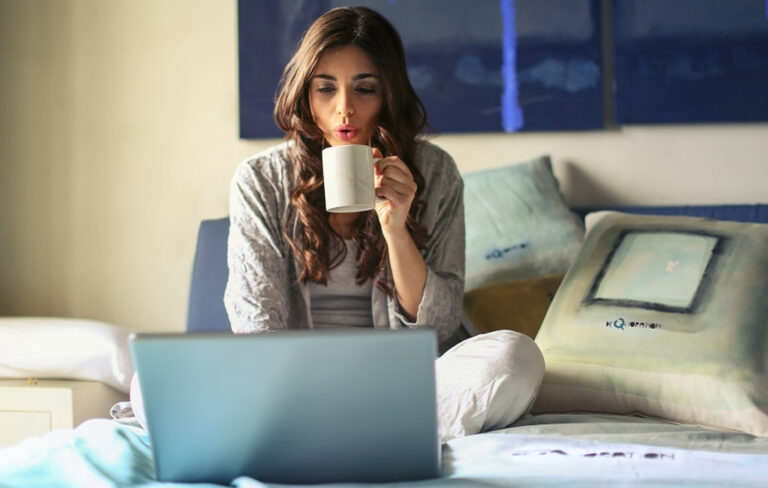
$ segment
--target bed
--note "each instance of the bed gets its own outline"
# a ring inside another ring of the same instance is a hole
[[[647,372],[631,370],[630,383],[645,385],[642,392],[606,390],[600,382],[611,374],[580,355],[579,338],[568,337],[572,347],[562,359],[563,345],[555,342],[566,312],[570,320],[582,320],[591,310],[572,309],[572,295],[584,294],[583,273],[610,274],[610,265],[598,272],[593,261],[603,253],[616,259],[616,246],[601,252],[606,235],[615,235],[617,225],[650,232],[655,239],[662,224],[689,239],[675,245],[703,244],[712,254],[727,256],[716,244],[737,245],[744,234],[757,256],[748,256],[756,274],[768,267],[768,255],[750,232],[764,232],[768,221],[768,205],[733,205],[612,208],[613,213],[595,213],[596,209],[567,209],[568,214],[535,216],[533,226],[562,217],[569,227],[561,234],[579,245],[563,244],[557,252],[547,250],[547,265],[531,263],[532,253],[520,253],[517,261],[495,257],[516,252],[493,246],[468,230],[468,253],[480,248],[495,266],[469,277],[474,291],[503,286],[509,292],[509,270],[498,266],[529,270],[527,280],[566,271],[536,339],[549,361],[540,396],[529,413],[505,428],[459,436],[442,444],[442,476],[438,479],[385,485],[402,487],[585,486],[766,486],[768,482],[768,438],[762,430],[768,407],[765,403],[766,335],[766,319],[743,315],[739,320],[751,320],[752,341],[715,338],[729,346],[740,344],[750,354],[744,367],[759,373],[753,377],[739,376],[739,385],[752,387],[747,396],[753,411],[745,415],[735,403],[724,417],[698,408],[708,400],[690,395],[682,400],[675,396],[686,384],[649,382]],[[131,418],[90,420],[73,429],[58,431],[0,450],[0,488],[19,487],[186,486],[155,481],[152,449],[147,433]],[[200,225],[190,291],[188,331],[230,330],[221,299],[226,281],[226,243],[228,219],[205,220]],[[678,327],[676,316],[662,320],[618,327],[618,322],[608,321],[595,334],[641,333],[646,336]],[[478,323],[487,332],[488,322],[468,318],[454,342],[478,333]],[[610,307],[621,307],[624,302],[611,297],[607,289],[590,294],[595,301],[606,300]],[[244,477],[232,480],[230,487],[270,486]],[[492,192],[467,177],[468,191],[476,191],[493,200]],[[465,204],[472,223],[498,217],[470,213],[474,204],[470,198]],[[742,294],[757,293],[760,302],[768,295],[751,280],[749,290],[735,290]],[[535,248],[536,236],[528,235],[513,238]],[[589,231],[586,241],[577,229],[586,215]],[[507,193],[496,210],[509,217]],[[567,377],[575,369],[595,372],[593,376]],[[676,302],[653,309],[675,314]],[[741,263],[720,260],[752,277]],[[505,176],[495,172],[481,175],[483,182]],[[526,196],[525,211],[549,205],[540,202],[533,206]],[[708,349],[701,355],[715,362],[718,356]],[[711,383],[713,368],[698,376]],[[635,341],[629,351],[642,351],[643,343]],[[541,194],[545,185],[539,180],[532,191]],[[696,388],[711,388],[711,384],[693,381]],[[704,275],[713,275],[712,265],[704,265]],[[758,302],[751,301],[744,305],[763,310]],[[688,399],[694,403],[686,409],[677,408]],[[714,285],[708,285],[706,298],[711,299]],[[546,234],[547,244],[561,237]],[[680,350],[681,364],[687,364],[685,352]],[[729,362],[733,375],[742,371]],[[717,225],[715,230],[701,230],[706,225]],[[625,260],[635,259],[630,248]],[[625,346],[610,343],[611,350]],[[638,368],[647,367],[647,362],[640,361]]]
[[[433,480],[382,485],[404,487],[580,486],[765,486],[768,469],[768,440],[762,438],[677,425],[635,417],[593,414],[559,414],[527,417],[512,427],[494,432],[477,434],[450,441],[442,446],[443,477]],[[147,487],[218,486],[197,484],[191,485],[155,482],[151,448],[147,434],[135,424],[106,420],[90,420],[73,430],[64,430],[29,440],[17,446],[0,451],[0,487],[75,487],[140,486]],[[234,479],[231,486],[244,487],[269,486],[248,478]]]

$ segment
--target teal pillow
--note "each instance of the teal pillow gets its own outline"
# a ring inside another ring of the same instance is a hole
[[[546,275],[563,274],[574,260],[583,239],[583,226],[579,217],[569,209],[559,189],[559,185],[553,173],[549,156],[542,156],[530,161],[498,168],[469,173],[463,176],[466,229],[466,262],[465,291],[470,291],[484,286]]]
[[[726,222],[698,218],[630,215],[614,212],[601,212],[587,216],[589,231],[581,251],[560,285],[536,338],[546,360],[546,374],[533,412],[594,411],[619,414],[637,413],[682,423],[739,431],[762,436],[768,435],[768,252],[768,225]]]

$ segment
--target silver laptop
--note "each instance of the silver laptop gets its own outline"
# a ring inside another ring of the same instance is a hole
[[[271,483],[384,482],[433,478],[440,474],[440,454],[437,429],[435,376],[436,338],[433,330],[368,330],[290,331],[251,335],[218,333],[182,334],[138,334],[131,339],[131,350],[140,381],[158,481],[229,483],[240,475]]]

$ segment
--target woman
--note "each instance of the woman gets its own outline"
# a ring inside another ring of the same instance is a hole
[[[426,125],[426,115],[408,80],[401,41],[392,26],[376,12],[365,8],[338,8],[325,13],[312,24],[284,72],[275,109],[276,124],[286,132],[287,141],[239,164],[233,179],[230,194],[229,273],[225,302],[233,330],[241,334],[291,328],[357,327],[434,327],[443,345],[460,323],[464,274],[464,225],[462,180],[451,157],[433,145],[416,137]],[[477,336],[461,343],[436,360],[438,425],[442,440],[509,425],[527,411],[535,397],[545,368],[541,353],[529,337],[505,330]],[[385,200],[372,211],[349,214],[330,214],[325,209],[321,152],[324,147],[346,144],[370,144],[376,157],[377,195]],[[140,391],[135,377],[131,392],[133,410],[144,426]]]
[[[239,164],[232,182],[230,198],[229,275],[224,301],[234,331],[239,334],[289,328],[358,327],[400,328],[405,327],[434,327],[441,341],[449,337],[459,326],[464,279],[464,229],[462,181],[452,158],[437,147],[416,137],[426,127],[426,114],[407,77],[403,47],[397,32],[383,16],[366,8],[336,8],[319,17],[308,30],[282,75],[275,107],[275,122],[286,134],[287,141]],[[377,196],[385,199],[372,211],[347,214],[328,213],[325,209],[321,149],[342,144],[372,145],[376,162]]]

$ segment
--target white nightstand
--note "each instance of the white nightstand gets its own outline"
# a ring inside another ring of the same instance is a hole
[[[41,435],[52,430],[72,428],[91,418],[108,418],[110,409],[115,403],[127,400],[127,395],[99,382],[93,381],[65,380],[0,379],[0,447],[15,444],[28,437]]]

